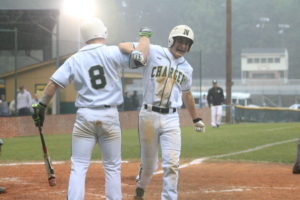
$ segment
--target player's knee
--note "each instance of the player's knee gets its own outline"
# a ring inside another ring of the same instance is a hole
[[[74,157],[71,157],[71,169],[76,170],[74,169],[86,170],[88,168],[89,164],[89,160],[85,159],[78,158]]]
[[[158,167],[156,166],[158,165],[151,165],[153,166],[147,165],[149,166],[144,166],[142,170],[143,175],[150,176],[156,171]]]
[[[173,163],[174,164],[170,163],[168,164],[166,164],[161,167],[163,167],[164,175],[177,174],[179,170],[179,164]]]

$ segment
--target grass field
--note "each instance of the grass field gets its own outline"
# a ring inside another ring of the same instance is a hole
[[[300,123],[253,123],[249,124],[243,124],[225,125],[219,128],[214,128],[207,127],[206,133],[198,133],[194,132],[192,127],[188,127],[182,128],[182,151],[181,160],[190,160],[205,157],[209,157],[242,151],[264,145],[298,138],[300,135]],[[39,136],[31,136],[29,137],[5,138],[0,163],[15,162],[42,161],[42,151]],[[282,144],[272,146],[253,151],[232,156],[226,156],[218,159],[232,160],[270,162],[283,163],[293,163],[295,159],[297,143],[294,139],[294,141]],[[71,134],[55,135],[47,135],[46,133],[45,137],[50,155],[53,161],[62,161],[70,159],[71,145]],[[122,138],[122,154],[123,160],[139,160],[139,146],[137,134],[137,130],[124,130]],[[96,146],[92,159],[98,161],[101,157],[97,147]]]

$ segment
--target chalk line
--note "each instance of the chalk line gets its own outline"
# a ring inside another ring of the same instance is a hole
[[[248,149],[241,151],[224,154],[206,157],[196,159],[191,161],[191,162],[180,165],[179,169],[180,168],[185,168],[194,165],[200,164],[207,160],[217,158],[221,158],[235,155],[252,152],[255,151],[270,147],[287,143],[294,142],[299,140],[299,138],[296,138],[288,140],[272,143],[263,145]],[[42,165],[45,163],[43,162],[18,162],[14,163],[6,163],[0,164],[0,168],[2,166],[9,166],[28,165]],[[53,161],[52,163],[56,165],[70,163],[70,161]],[[90,162],[91,164],[96,163],[100,164],[103,162],[101,161],[92,161]],[[157,171],[153,174],[161,174],[164,172],[161,170]],[[122,161],[122,163],[129,163],[129,161]]]
[[[191,162],[180,165],[179,169],[180,168],[185,168],[194,165],[200,164],[207,160],[217,158],[221,158],[235,155],[252,152],[255,151],[270,147],[287,143],[294,142],[299,140],[299,138],[295,138],[293,139],[288,140],[272,143],[263,145],[252,148],[246,150],[235,152],[224,154],[207,157],[199,158],[191,161]],[[164,172],[161,170],[157,171],[153,174],[161,174]]]

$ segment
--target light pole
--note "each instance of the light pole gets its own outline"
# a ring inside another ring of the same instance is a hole
[[[284,36],[283,36],[286,30],[290,28],[290,25],[288,24],[278,24],[278,28],[279,28],[278,34],[281,35],[281,47],[284,48]]]
[[[199,77],[200,79],[200,86],[199,84],[200,88],[200,92],[199,103],[199,107],[201,108],[203,104],[202,89],[202,53],[200,49],[199,58],[199,65],[200,71],[199,69],[200,73],[199,71],[200,75]]]
[[[232,85],[232,17],[231,0],[227,0],[226,5],[226,122],[229,123],[231,122],[231,95],[232,89],[231,91]]]
[[[258,35],[259,41],[258,39],[258,44],[261,48],[263,45],[263,29],[264,29],[266,24],[270,21],[270,18],[268,17],[261,17],[259,18],[259,22],[260,23],[256,24],[256,28],[260,29],[262,30],[258,31],[259,33],[259,37]]]

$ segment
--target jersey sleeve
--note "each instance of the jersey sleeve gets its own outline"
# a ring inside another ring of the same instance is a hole
[[[68,59],[64,64],[59,67],[59,69],[57,69],[51,77],[50,79],[60,86],[60,87],[64,88],[73,80],[73,76],[72,67],[71,69],[72,64],[70,63],[72,63],[71,59]]]
[[[192,74],[193,70],[191,67],[190,70],[189,69],[186,73],[186,80],[183,81],[182,86],[182,90],[183,92],[187,92],[191,90],[192,84]]]
[[[111,52],[110,50],[111,55],[110,53],[111,58],[114,62],[114,65],[118,67],[116,68],[123,68],[128,67],[129,63],[129,55],[125,53],[122,53],[120,49],[116,46],[111,46],[110,48]]]

